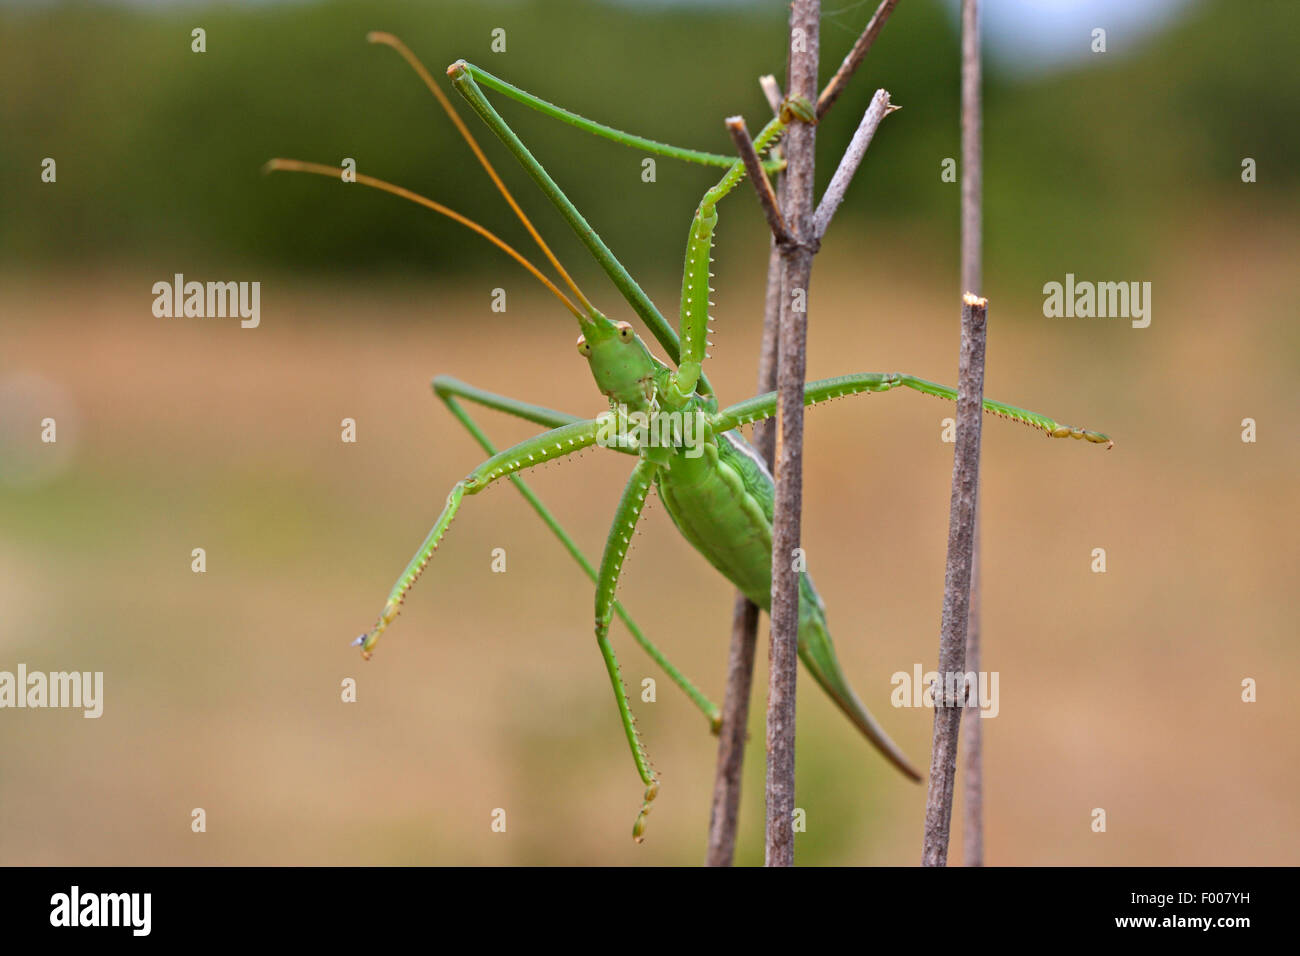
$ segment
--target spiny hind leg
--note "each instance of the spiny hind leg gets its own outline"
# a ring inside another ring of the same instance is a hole
[[[398,614],[407,593],[423,571],[457,513],[464,496],[476,494],[497,480],[528,468],[569,455],[595,444],[600,426],[598,420],[574,421],[535,436],[490,457],[454,486],[448,496],[443,510],[428,535],[395,584],[374,627],[355,642],[361,646],[363,657],[368,659],[380,637]]]
[[[641,744],[617,661],[608,637],[619,576],[640,514],[658,466],[646,460],[640,460],[634,470],[625,489],[608,536],[596,585],[595,606],[595,635],[611,681],[624,730],[638,773],[646,787],[642,806],[633,827],[633,839],[642,842],[645,822],[658,791],[658,781]]]

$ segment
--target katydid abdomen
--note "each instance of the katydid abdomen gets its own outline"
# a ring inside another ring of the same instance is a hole
[[[680,452],[674,455],[671,468],[658,470],[656,481],[661,501],[684,538],[758,607],[770,612],[774,480],[765,463],[742,437],[727,431],[703,446],[703,454],[693,460]],[[919,781],[920,775],[857,698],[839,666],[827,624],[824,605],[807,571],[800,571],[799,656],[811,675],[861,732],[904,774]]]

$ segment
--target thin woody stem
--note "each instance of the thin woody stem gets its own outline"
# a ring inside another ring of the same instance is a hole
[[[962,283],[964,288],[979,295],[982,284],[982,121],[980,36],[977,0],[962,0],[962,103],[961,126],[962,152]],[[984,866],[982,728],[978,696],[965,723],[964,759],[962,775],[964,791],[964,861],[967,866]],[[978,675],[981,665],[981,598],[980,520],[977,507],[973,540],[971,590],[966,647],[966,668]],[[977,679],[974,690],[977,696],[979,684]]]
[[[815,125],[796,120],[786,134],[785,220],[797,242],[781,247],[782,273],[778,375],[778,429],[781,437],[776,478],[772,543],[771,632],[766,743],[767,747],[765,863],[769,866],[792,866],[794,861],[795,727],[799,608],[798,577],[792,557],[801,540],[803,421],[803,393],[806,370],[807,299],[814,250],[811,243],[814,208]],[[815,94],[818,73],[820,0],[794,0],[791,16],[788,95],[811,100]]]
[[[844,89],[849,79],[861,64],[900,0],[883,0],[866,27],[832,78],[823,90],[817,100],[816,113],[819,120],[826,114]]]
[[[964,708],[964,676],[971,587],[973,543],[978,491],[987,301],[968,293],[963,296],[959,366],[958,406],[938,668],[940,688],[936,690],[931,763],[927,795],[922,866],[945,867],[947,862],[959,731]],[[954,695],[948,693],[957,683],[962,685]]]
[[[738,590],[733,603],[733,623],[717,758],[706,862],[707,866],[729,866],[733,864],[738,824],[742,775],[757,639],[759,608]],[[756,395],[775,391],[781,282],[781,260],[776,241],[772,238],[769,258],[762,339],[757,376]],[[771,469],[774,460],[775,422],[767,418],[755,424],[752,440],[755,450]],[[782,93],[774,77],[763,76],[760,83],[775,115],[781,111]],[[778,175],[777,192],[779,203],[784,193],[784,178]]]
[[[742,116],[731,116],[726,121],[726,125],[756,192],[768,223],[778,243],[783,245],[793,242],[793,238],[777,205],[777,201],[770,182],[765,173]]]
[[[838,166],[816,211],[814,219],[814,235],[819,242],[824,236],[832,218],[842,202],[852,179],[862,161],[880,123],[885,117],[900,108],[891,104],[889,92],[880,88],[875,94]]]
[[[781,466],[772,470],[793,480],[778,483],[775,506],[771,661],[767,731],[768,769],[766,786],[767,822],[765,861],[768,865],[793,865],[792,817],[794,784],[793,748],[797,634],[797,576],[781,573],[791,562],[780,560],[780,551],[792,535],[797,547],[801,498],[802,415],[806,313],[791,318],[793,289],[802,289],[805,301],[818,234],[814,232],[813,175],[815,137],[812,128],[796,122],[784,147],[788,174],[791,155],[799,157],[798,193],[791,195],[788,175],[779,176],[776,208],[787,231],[793,234],[791,210],[801,206],[809,242],[805,247],[778,243],[775,227],[771,244],[763,340],[758,377],[758,394],[783,389],[780,416],[755,425],[754,444],[759,454],[774,467],[778,430],[783,437]],[[733,629],[707,857],[708,865],[731,865],[734,851],[745,728],[756,641],[757,609],[738,594],[733,613]],[[817,46],[820,3],[815,0],[794,0],[791,21],[790,92],[810,98],[817,79]],[[819,120],[828,112],[869,50],[899,0],[884,0],[845,60],[817,99],[816,115]],[[775,78],[766,75],[758,80],[774,113],[779,113],[784,99]],[[802,29],[802,49],[794,50],[794,29]],[[844,187],[862,158],[859,154],[846,172]],[[828,207],[827,224],[838,203]]]

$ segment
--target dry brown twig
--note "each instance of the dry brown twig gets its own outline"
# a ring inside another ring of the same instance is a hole
[[[707,866],[730,866],[734,859],[744,754],[756,648],[759,608],[737,589],[734,597],[732,634],[729,651],[726,688],[724,694],[706,860]],[[774,236],[770,246],[762,339],[757,374],[756,395],[775,391],[780,295],[780,255]],[[775,446],[775,421],[768,419],[755,423],[752,442],[756,451],[770,469],[773,465]],[[766,76],[759,79],[775,115],[779,111],[783,95],[774,77]],[[783,180],[778,179],[777,194],[778,206],[784,193]]]
[[[938,669],[940,685],[934,693],[935,715],[922,856],[922,866],[946,866],[959,730],[965,707],[965,683],[957,678],[965,674],[966,639],[969,616],[974,529],[978,490],[987,301],[968,292],[963,296],[956,433]]]
[[[771,629],[766,744],[767,756],[765,865],[793,866],[794,836],[793,832],[798,619],[798,576],[791,559],[801,539],[803,394],[806,371],[806,306],[815,246],[812,232],[814,207],[815,125],[796,120],[787,131],[783,145],[786,161],[784,218],[795,241],[780,246],[782,272],[777,378],[778,429],[779,437],[772,539]],[[811,101],[816,92],[819,49],[820,0],[796,0],[792,3],[788,95]]]
[[[774,524],[774,556],[779,555],[789,539],[798,547],[802,438],[805,314],[790,322],[793,288],[807,289],[813,253],[820,238],[814,219],[812,187],[814,132],[811,126],[796,122],[784,145],[788,173],[779,179],[773,207],[792,242],[779,239],[776,225],[770,253],[763,339],[758,374],[758,392],[782,391],[779,416],[755,426],[753,443],[761,456],[772,466],[777,420],[783,437],[780,473],[794,472],[794,482],[778,483],[777,515]],[[767,864],[788,866],[793,860],[793,769],[794,695],[797,655],[797,575],[778,573],[793,566],[788,560],[774,560],[772,674],[769,688]],[[741,771],[757,629],[757,609],[737,592],[706,862],[710,865],[730,865],[734,857]],[[792,8],[790,92],[811,99],[816,84],[819,1],[797,0]],[[869,50],[899,0],[884,0],[839,69],[817,99],[818,119],[831,107]],[[774,77],[763,77],[759,80],[774,114],[780,110],[783,98]],[[892,110],[886,108],[874,121],[844,179],[845,189],[880,120]],[[792,195],[789,186],[795,164],[799,169],[799,192]],[[839,204],[838,198],[827,210],[821,234]],[[791,365],[777,375],[778,357],[788,357]],[[786,597],[778,629],[778,590]],[[795,29],[802,30],[801,49],[795,52]],[[773,765],[774,717],[778,767]],[[796,399],[792,416],[786,414],[789,399]],[[751,183],[768,182],[750,171]],[[806,223],[801,244],[798,222]],[[757,189],[767,214],[763,187]],[[792,446],[791,424],[799,431]]]
[[[962,0],[962,113],[961,126],[962,148],[962,288],[980,295],[982,284],[982,120],[981,72],[978,0]],[[984,866],[982,728],[977,678],[974,690],[975,696],[965,721],[962,776],[964,792],[964,863],[969,866]],[[966,669],[978,674],[981,667],[981,599],[980,521],[977,507],[972,548],[971,592],[966,643]]]

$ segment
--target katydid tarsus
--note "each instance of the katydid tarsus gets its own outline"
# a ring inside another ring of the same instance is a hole
[[[672,365],[658,359],[629,323],[610,320],[590,303],[530,222],[436,82],[403,44],[389,34],[371,34],[369,40],[394,47],[420,75],[560,278],[568,293],[516,250],[484,228],[435,201],[358,172],[356,181],[423,205],[481,234],[525,267],[574,315],[581,333],[576,344],[610,410],[586,419],[481,390],[442,375],[433,380],[434,391],[490,457],[454,485],[436,522],[392,590],[374,627],[356,640],[367,660],[436,550],[465,497],[508,477],[595,584],[595,636],[613,689],[625,737],[645,790],[632,834],[639,842],[659,784],[641,743],[608,633],[616,613],[640,644],[703,712],[715,732],[721,722],[718,708],[670,663],[613,597],[645,499],[654,488],[683,538],[760,608],[770,609],[773,479],[767,467],[735,429],[776,414],[776,395],[770,392],[721,409],[703,370],[709,329],[710,259],[719,202],[744,178],[744,166],[734,157],[678,148],[615,130],[549,104],[461,60],[447,69],[452,84],[542,189],[660,344]],[[655,153],[727,169],[720,181],[705,194],[691,222],[686,251],[679,318],[680,336],[485,97],[478,83],[584,130]],[[637,459],[617,508],[599,567],[594,567],[519,474],[528,469],[598,444]],[[854,694],[837,661],[821,599],[806,571],[800,573],[799,656],[811,675],[866,738],[909,778],[921,777]],[[903,387],[953,401],[955,390],[904,373],[863,373],[807,382],[804,404]],[[544,426],[549,430],[499,452],[464,406],[468,402]],[[1048,436],[1112,444],[1104,434],[1063,425],[1045,416],[986,399],[985,411],[1040,429]],[[808,103],[789,100],[753,141],[761,156],[772,147],[790,123],[812,118]],[[266,167],[341,178],[341,168],[278,158]],[[656,422],[676,416],[668,441],[653,441]],[[686,441],[680,423],[689,420],[698,425],[693,443]]]

